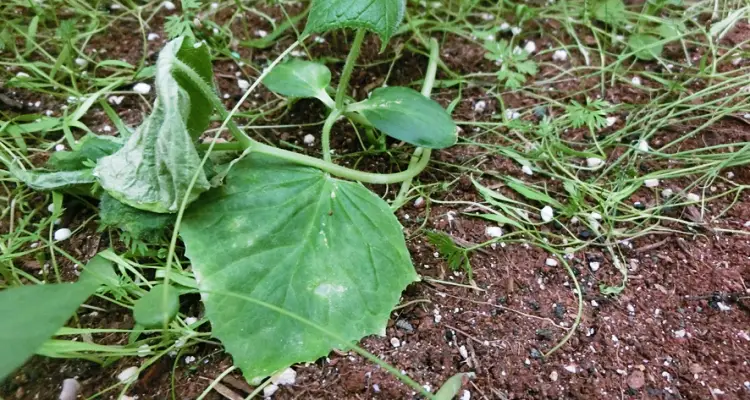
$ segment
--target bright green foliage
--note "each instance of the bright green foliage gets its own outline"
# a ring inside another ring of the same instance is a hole
[[[463,269],[469,275],[469,279],[472,279],[472,270],[469,258],[469,254],[468,250],[458,246],[448,234],[442,232],[432,231],[427,231],[426,236],[428,241],[435,246],[438,252],[447,262],[450,269],[456,271]]]
[[[501,66],[497,73],[498,80],[504,83],[506,88],[511,89],[519,89],[525,81],[526,82],[527,76],[534,76],[538,71],[537,65],[529,56],[528,52],[518,47],[512,49],[508,41],[503,40],[499,41],[486,41],[484,47],[488,52],[484,57],[495,62]]]
[[[211,63],[205,45],[194,46],[190,38],[180,38],[169,43],[161,53],[157,64],[156,85],[157,98],[152,113],[129,139],[122,149],[110,156],[100,159],[95,169],[95,174],[106,191],[116,199],[135,208],[161,213],[173,213],[177,211],[184,197],[188,196],[188,201],[193,201],[210,187],[207,177],[200,167],[200,159],[192,140],[206,129],[212,108],[204,97],[189,84],[174,78],[171,72],[173,64],[177,59],[190,66],[205,80],[211,81]],[[199,177],[189,194],[188,187],[196,171]]]
[[[179,294],[175,289],[167,285],[157,285],[135,302],[133,310],[135,321],[140,325],[146,328],[159,328],[165,326],[175,318],[179,309]]]
[[[663,43],[659,43],[661,39],[657,38],[657,37],[645,34],[633,34],[628,40],[628,45],[635,54],[636,57],[642,60],[653,60],[660,56],[663,50]]]
[[[292,318],[238,297],[246,296],[292,312],[351,341],[384,331],[390,313],[405,286],[418,279],[409,257],[400,225],[386,203],[359,183],[338,180],[318,170],[284,163],[273,158],[252,153],[231,169],[224,186],[208,192],[187,211],[180,232],[195,273],[214,335],[221,340],[247,378],[266,376],[293,363],[311,361],[327,354],[333,348],[346,348],[348,343],[335,343],[315,329]]]
[[[314,0],[305,29],[305,33],[321,32],[344,28],[364,28],[374,32],[380,36],[384,47],[399,26],[404,16],[406,0]]]
[[[201,8],[199,0],[181,0],[182,12],[180,15],[171,15],[166,18],[164,28],[170,40],[180,37],[194,37],[192,30],[192,17],[197,9]]]
[[[331,81],[331,72],[326,66],[315,62],[298,60],[295,59],[279,65],[273,69],[263,81],[263,84],[270,90],[284,96],[306,98],[317,98],[330,106],[334,103],[326,91]]]
[[[374,90],[370,98],[359,103],[349,106],[350,110],[359,112],[364,116],[377,128],[389,136],[417,146],[436,149],[449,147],[455,144],[457,140],[457,129],[455,124],[448,113],[436,102],[411,89],[403,87],[388,87]]]
[[[574,100],[566,108],[567,117],[574,128],[579,128],[583,126],[587,126],[592,131],[605,127],[607,123],[607,111],[611,106],[607,101],[600,99],[591,100],[590,98],[587,98],[586,106]]]
[[[166,228],[173,223],[175,218],[173,214],[164,214],[154,213],[134,208],[122,203],[105,193],[101,198],[99,208],[100,221],[103,226],[114,227],[126,232],[133,238],[139,240],[154,241],[163,236]]]
[[[623,24],[626,22],[625,13],[625,5],[622,0],[598,0],[592,3],[592,12],[595,18],[596,19],[605,23],[615,26]]]
[[[111,263],[98,255],[88,263],[79,282],[71,284],[67,283],[38,285],[28,285],[0,290],[0,342],[4,345],[0,347],[0,382],[16,369],[62,327],[75,311],[113,272]]]

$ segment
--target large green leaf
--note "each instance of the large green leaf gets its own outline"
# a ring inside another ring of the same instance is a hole
[[[457,140],[457,128],[450,116],[438,103],[424,96],[415,90],[403,87],[388,87],[375,89],[369,99],[349,106],[349,110],[358,112],[363,115],[378,129],[390,136],[417,146],[436,149],[449,147],[455,144]]]
[[[0,290],[0,344],[0,382],[21,365],[51,337],[61,328],[79,306],[113,273],[111,263],[100,256],[96,256],[87,265],[79,282],[71,284],[57,284],[29,285]]]
[[[394,33],[403,19],[406,4],[406,0],[314,0],[304,33],[320,32],[343,28],[364,28],[374,32],[380,36],[384,45]]]
[[[282,95],[292,97],[310,98],[311,97],[318,98],[329,106],[333,106],[334,101],[331,99],[326,90],[331,81],[331,72],[326,66],[315,62],[298,60],[295,59],[279,65],[270,72],[263,81],[264,85],[270,90]]]
[[[193,201],[210,186],[204,171],[199,169],[200,158],[193,144],[193,138],[205,130],[212,107],[188,84],[174,79],[170,69],[177,58],[203,76],[210,71],[210,60],[205,45],[195,46],[190,38],[179,38],[169,43],[161,52],[157,63],[156,86],[157,97],[151,114],[117,153],[100,159],[94,171],[103,188],[116,199],[135,208],[160,213],[176,213],[184,197],[188,196],[188,201]],[[188,186],[196,172],[199,179],[188,194]]]
[[[417,279],[406,248],[401,226],[384,201],[360,184],[336,179],[318,170],[284,163],[266,156],[252,154],[234,166],[227,178],[225,185],[208,192],[186,212],[180,231],[195,273],[214,335],[220,339],[248,379],[267,375],[294,363],[314,360],[325,355],[333,348],[346,347],[345,343],[336,343],[315,329],[294,319],[238,297],[245,296],[285,309],[327,329],[352,342],[368,335],[383,332],[392,309],[405,286]]]
[[[636,57],[642,60],[652,60],[660,56],[663,50],[663,44],[661,43],[659,38],[649,35],[643,34],[634,34],[628,40],[628,45],[634,53]]]

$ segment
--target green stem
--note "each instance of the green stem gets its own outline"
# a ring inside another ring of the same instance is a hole
[[[331,163],[330,138],[330,134],[333,126],[342,113],[340,109],[334,109],[329,115],[326,120],[322,130],[322,135],[321,139],[322,145],[323,159],[327,162]]]
[[[339,109],[343,109],[344,101],[353,69],[356,61],[359,55],[360,49],[365,36],[366,30],[364,29],[359,29],[356,34],[354,41],[351,46],[338,86],[335,100],[336,108]]]
[[[430,157],[423,157],[411,168],[398,173],[382,174],[363,172],[340,166],[324,160],[266,145],[256,141],[241,131],[231,119],[229,114],[213,88],[207,83],[191,68],[179,60],[175,60],[173,64],[175,71],[185,75],[195,86],[212,104],[219,114],[226,121],[226,127],[244,149],[250,151],[269,155],[289,161],[294,163],[313,167],[342,178],[366,183],[379,184],[390,184],[402,182],[419,174],[425,169]]]
[[[436,38],[431,38],[429,43],[430,49],[430,54],[428,66],[424,82],[421,93],[429,99],[434,86],[439,58],[439,46]],[[412,182],[412,177],[403,182],[399,191],[391,206],[393,210],[400,208],[404,203]],[[418,163],[421,158],[425,158],[429,159],[431,154],[431,149],[424,149],[420,147],[415,150],[409,164],[409,168]]]

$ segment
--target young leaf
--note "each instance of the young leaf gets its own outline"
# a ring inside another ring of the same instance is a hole
[[[409,88],[401,87],[387,87],[374,90],[369,99],[349,106],[350,110],[359,112],[363,115],[378,129],[392,137],[417,146],[436,149],[449,147],[457,143],[457,128],[450,116],[438,103]]]
[[[452,238],[452,237],[445,233],[436,231],[427,231],[426,236],[428,241],[435,246],[438,251],[446,260],[450,269],[454,271],[458,271],[462,269],[466,271],[470,279],[472,279],[472,270],[469,258],[469,252],[468,250],[457,245]]]
[[[314,360],[329,353],[332,348],[346,348],[349,342],[382,331],[405,286],[417,279],[405,243],[402,228],[385,202],[360,184],[335,179],[316,169],[287,164],[270,157],[252,153],[232,168],[224,186],[209,191],[186,212],[180,232],[186,246],[186,254],[191,261],[214,334],[224,345],[248,379],[265,376],[294,363]],[[245,296],[292,312],[345,338],[347,343],[335,342],[307,324],[263,306],[244,300],[240,296]]]
[[[384,46],[395,32],[402,20],[405,12],[406,0],[314,0],[304,33],[320,32],[343,28],[364,28],[374,32],[380,36]]]
[[[596,19],[610,25],[618,25],[625,22],[625,6],[622,0],[600,0],[593,3],[592,8],[593,14]]]
[[[315,62],[298,60],[295,59],[279,65],[270,72],[263,81],[263,84],[270,90],[284,96],[295,97],[308,98],[312,97],[317,98],[330,107],[333,106],[334,102],[325,90],[331,82],[331,72],[326,66]]]
[[[660,56],[663,50],[663,44],[658,42],[661,40],[651,35],[641,34],[634,34],[628,40],[628,45],[634,52],[636,57],[642,60],[652,60]]]
[[[55,334],[65,323],[75,311],[100,285],[113,272],[111,263],[100,256],[95,256],[87,265],[79,282],[71,284],[28,285],[0,290],[0,343],[4,343],[0,348],[0,382],[40,348],[44,342]]]
[[[160,213],[176,213],[184,197],[188,196],[188,201],[193,201],[210,186],[204,171],[199,170],[200,159],[192,140],[206,129],[212,108],[188,80],[172,77],[171,68],[176,59],[190,66],[209,82],[211,71],[210,58],[205,45],[194,46],[191,38],[180,38],[169,43],[161,52],[157,63],[156,84],[157,97],[151,114],[117,153],[100,159],[94,171],[102,187],[116,199],[135,208]],[[188,187],[195,173],[198,173],[198,179],[189,194]]]
[[[159,328],[171,322],[177,314],[179,307],[179,294],[175,289],[167,285],[156,285],[149,292],[135,302],[133,310],[135,321],[146,328]]]

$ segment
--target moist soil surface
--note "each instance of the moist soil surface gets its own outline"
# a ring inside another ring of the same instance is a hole
[[[748,236],[717,231],[718,227],[747,232],[750,219],[750,196],[744,192],[734,204],[724,199],[708,204],[700,218],[705,222],[691,234],[644,235],[619,246],[629,274],[625,289],[617,296],[602,296],[599,284],[618,285],[623,278],[602,246],[593,245],[573,256],[570,261],[584,299],[580,325],[564,346],[544,357],[573,327],[579,309],[573,280],[564,268],[546,266],[547,251],[521,243],[485,247],[471,254],[472,281],[465,272],[453,272],[424,236],[422,228],[445,232],[464,245],[485,242],[488,222],[466,216],[471,205],[410,202],[396,213],[405,231],[414,266],[424,280],[412,285],[403,293],[402,306],[393,312],[385,337],[365,338],[362,347],[434,391],[456,372],[472,372],[476,376],[463,387],[476,399],[750,399],[750,308],[745,281],[750,281],[750,246]],[[356,354],[335,352],[313,363],[295,366],[297,383],[279,388],[273,399],[411,399],[419,396],[390,374]],[[143,359],[124,359],[107,366],[81,360],[60,360],[35,357],[0,387],[0,395],[8,399],[57,399],[64,379],[77,377],[84,399],[117,384],[117,374],[127,366],[140,365]],[[219,346],[205,343],[175,357],[166,356],[143,373],[128,395],[142,399],[194,399],[233,362]],[[476,146],[461,145],[436,153],[437,164],[419,177],[421,183],[452,182],[447,189],[431,196],[435,201],[482,202],[468,176],[450,165],[473,163],[481,170],[528,180],[517,165],[500,155],[488,156]],[[415,83],[424,77],[427,57],[407,51],[400,54],[392,67],[389,61],[405,41],[398,36],[382,54],[379,40],[369,35],[351,83],[358,99],[380,84],[390,69],[389,85]],[[441,46],[441,57],[448,67],[461,74],[491,70],[480,46],[448,34]],[[125,22],[92,42],[92,48],[107,49],[107,56],[130,61],[140,58],[141,37],[131,35]],[[750,135],[748,123],[725,118],[703,132],[704,137],[684,143],[682,150],[697,146],[746,141]],[[457,121],[493,121],[492,111],[476,112],[474,106],[480,100],[488,101],[487,110],[496,110],[497,100],[476,87],[466,89],[453,115]],[[134,324],[131,314],[103,302],[104,312],[81,311],[81,324],[88,327],[130,329]],[[336,81],[352,38],[339,32],[326,35],[326,42],[310,49],[313,57],[327,56]],[[326,109],[314,101],[302,100],[293,103],[275,124],[305,124],[322,121]],[[303,146],[302,138],[309,133],[319,136],[318,127],[256,131],[271,142],[296,144],[315,156],[320,148]],[[110,244],[89,220],[85,233],[69,244],[73,255],[87,257]],[[234,62],[216,61],[215,70],[220,91],[229,95],[226,103],[231,107],[242,92],[237,88]],[[395,154],[370,156],[357,165],[362,170],[388,172],[408,158]],[[354,132],[341,123],[333,132],[333,147],[341,154],[360,149]],[[238,48],[242,57],[259,64],[278,55],[292,41],[288,38],[265,50]],[[132,95],[115,109],[127,124],[137,124],[147,107]],[[612,102],[648,102],[647,96],[626,86],[607,88],[606,99]],[[252,390],[237,371],[221,382],[230,390],[245,397]],[[558,85],[556,98],[599,84],[575,79]],[[534,99],[516,93],[501,96],[508,109],[534,105]],[[262,87],[248,103],[249,107],[280,101]],[[100,109],[93,109],[86,123],[95,129],[111,123]],[[433,97],[446,107],[457,93],[451,88],[436,88]],[[127,335],[93,335],[98,343],[125,344]],[[197,297],[184,301],[183,310],[200,317],[202,310]],[[747,168],[732,169],[736,184],[750,184]],[[628,200],[654,203],[653,191],[642,190]],[[729,37],[734,38],[750,35],[747,25],[739,24]],[[676,209],[675,218],[695,218],[695,209]],[[151,21],[151,29],[164,37],[159,16]],[[390,199],[398,188],[372,187]],[[249,15],[246,22],[261,29],[266,21]],[[498,182],[490,177],[473,176],[488,187]],[[157,53],[164,40],[149,42],[149,52]],[[89,216],[66,215],[70,223],[86,221]],[[669,140],[675,132],[660,132],[655,140]],[[545,36],[536,38],[539,47],[553,42]],[[117,398],[118,389],[103,394],[100,398]],[[205,399],[230,398],[213,391]],[[268,8],[267,13],[281,19],[279,9]],[[19,91],[19,100],[35,96]],[[553,73],[542,69],[537,80]],[[70,265],[60,265],[71,279]],[[243,73],[254,77],[255,71],[246,68]],[[568,221],[567,229],[580,229]],[[593,271],[591,262],[601,265]]]

